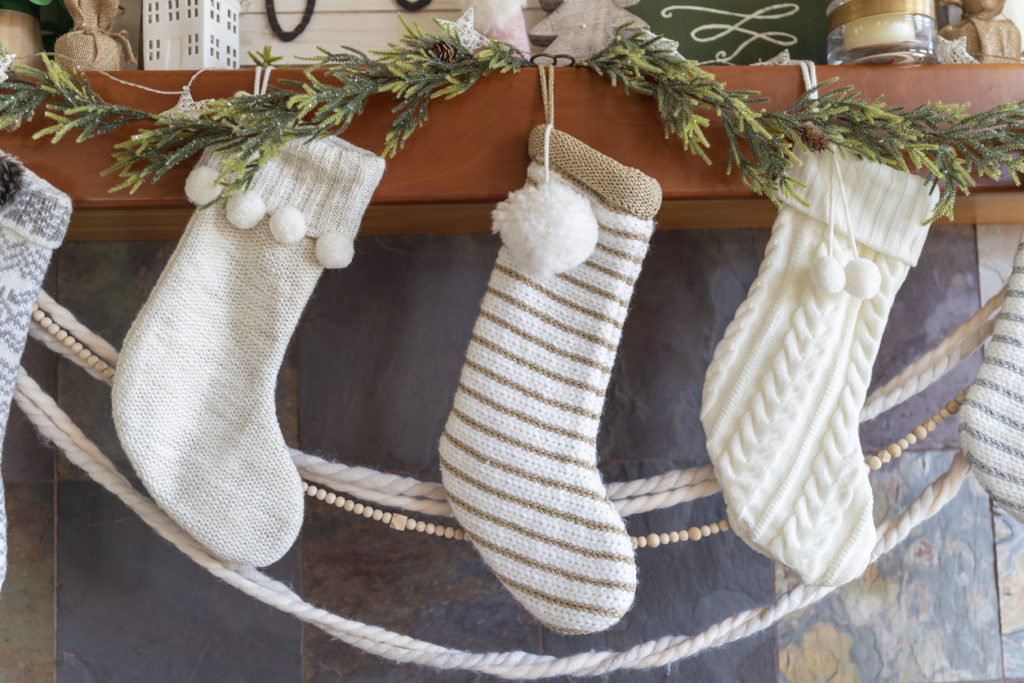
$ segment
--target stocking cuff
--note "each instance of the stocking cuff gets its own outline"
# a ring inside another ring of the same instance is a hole
[[[916,264],[930,227],[925,222],[934,210],[937,193],[929,191],[925,181],[917,176],[882,164],[848,156],[837,160],[849,207],[849,226],[844,209],[834,160],[830,152],[808,154],[801,165],[793,169],[792,176],[806,186],[800,193],[808,205],[804,205],[795,199],[782,200],[798,211],[827,224],[831,207],[837,232],[855,236],[858,243],[887,254],[912,266]]]
[[[552,130],[549,143],[550,166],[562,176],[584,191],[594,196],[602,203],[614,211],[624,212],[645,220],[653,219],[660,208],[662,197],[661,187],[655,179],[634,168],[625,166],[570,135],[557,130]],[[544,160],[544,125],[539,125],[532,130],[529,139],[529,152],[532,159],[543,166]]]
[[[32,243],[51,250],[57,248],[63,241],[71,215],[72,205],[69,197],[28,169],[24,169],[18,188],[4,205],[0,207],[0,228]]]
[[[298,208],[305,220],[305,235],[315,239],[326,233],[338,233],[354,239],[363,215],[384,172],[385,162],[381,157],[339,138],[329,137],[308,142],[294,140],[284,144],[277,155],[270,159],[258,173],[249,189],[263,200],[268,216],[285,207]],[[223,163],[216,152],[206,151],[199,163],[220,170]]]

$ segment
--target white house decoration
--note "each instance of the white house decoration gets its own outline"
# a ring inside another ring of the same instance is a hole
[[[240,0],[144,0],[143,53],[145,68],[159,70],[213,68],[239,68],[239,28]]]

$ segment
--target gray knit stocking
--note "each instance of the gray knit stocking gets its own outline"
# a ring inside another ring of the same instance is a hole
[[[3,440],[9,414],[11,398],[24,346],[33,306],[54,249],[63,241],[71,213],[71,199],[22,166],[12,157],[0,152],[0,444]],[[2,487],[0,487],[0,586],[6,576],[6,518]]]

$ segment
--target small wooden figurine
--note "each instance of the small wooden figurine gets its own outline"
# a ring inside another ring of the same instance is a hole
[[[554,11],[530,30],[530,40],[535,44],[546,48],[544,52],[549,55],[570,55],[579,60],[592,56],[611,42],[617,29],[626,24],[631,24],[633,30],[648,29],[649,25],[621,7],[636,4],[628,0],[563,0],[558,3],[548,2],[546,6],[555,6]]]
[[[960,7],[964,13],[964,18],[941,29],[939,35],[948,40],[955,40],[962,37],[966,38],[967,51],[981,63],[995,63],[1016,62],[1021,59],[1021,37],[1019,29],[1010,20],[999,20],[995,18],[1003,9],[1006,0],[939,0],[940,4]]]

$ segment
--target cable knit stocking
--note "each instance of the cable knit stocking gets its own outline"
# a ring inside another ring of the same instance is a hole
[[[274,394],[279,366],[301,313],[324,267],[345,267],[352,257],[352,243],[362,216],[383,173],[384,162],[375,155],[334,137],[310,143],[290,142],[258,174],[249,192],[234,194],[226,203],[196,212],[154,290],[129,331],[121,353],[113,389],[113,415],[122,446],[152,498],[185,530],[223,560],[260,567],[281,557],[295,541],[304,515],[301,482],[277,423]],[[186,192],[195,203],[206,204],[217,198],[218,156],[208,150],[186,182]]]
[[[803,193],[809,207],[789,199],[779,211],[759,274],[716,349],[705,379],[702,414],[708,449],[727,502],[731,527],[752,547],[793,567],[808,584],[839,585],[859,575],[865,569],[875,539],[871,493],[858,434],[858,418],[891,304],[910,267],[916,263],[927,234],[932,201],[921,178],[874,163],[857,160],[835,161],[828,152],[810,155],[794,175],[807,186]],[[812,268],[846,260],[847,291],[842,291],[844,271],[812,274]],[[834,260],[828,258],[828,215],[837,216]],[[849,198],[847,215],[840,208],[838,167]],[[856,237],[860,259],[855,259],[850,233]]]
[[[0,151],[0,444],[5,436],[11,400],[34,303],[50,262],[52,252],[63,240],[71,214],[71,199],[24,167],[12,157]],[[4,580],[7,568],[6,523],[3,489],[0,485],[0,587]]]
[[[596,440],[602,407],[634,283],[641,269],[661,197],[658,183],[636,170],[625,167],[565,134],[555,130],[550,141],[551,181],[579,191],[589,200],[599,227],[597,247],[583,264],[558,275],[534,278],[523,271],[504,246],[499,254],[474,330],[452,410],[440,443],[443,482],[456,515],[473,544],[504,585],[544,624],[560,632],[581,633],[603,630],[618,621],[632,603],[636,582],[633,550],[622,519],[609,501],[596,465]],[[529,184],[544,183],[542,127],[532,133]]]
[[[984,355],[983,363],[967,394],[959,413],[959,428],[961,445],[975,475],[994,500],[1016,518],[1024,523],[1024,236],[1016,254],[1005,299],[994,328],[994,333]]]

